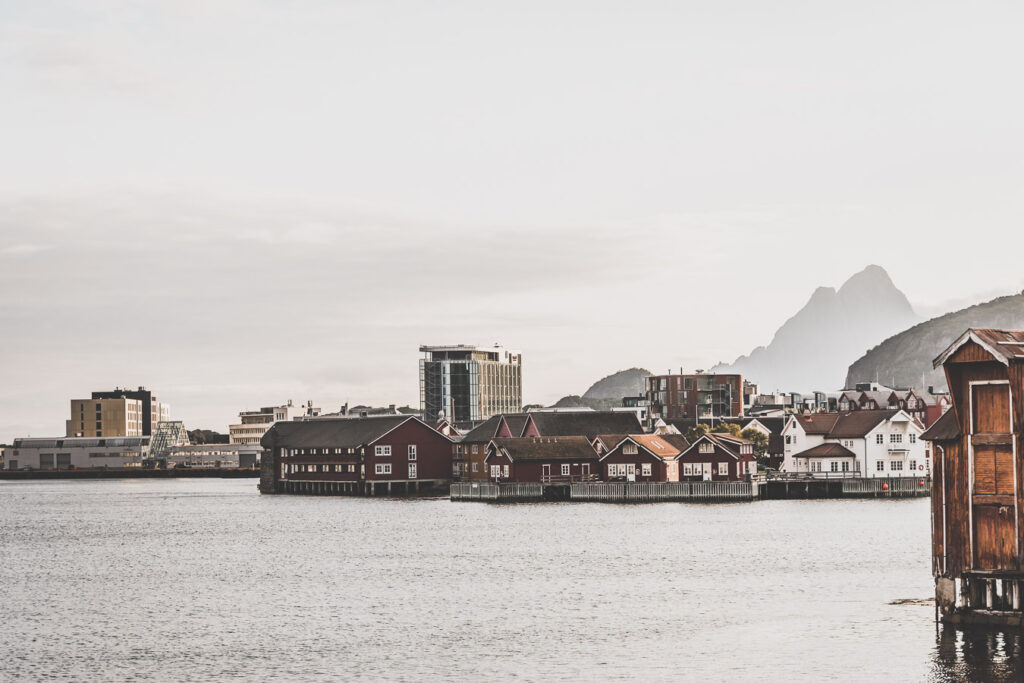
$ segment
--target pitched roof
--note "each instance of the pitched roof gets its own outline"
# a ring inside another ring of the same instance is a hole
[[[593,440],[598,440],[602,443],[606,450],[611,450],[627,438],[627,434],[602,434],[604,435],[599,435]]]
[[[371,443],[390,431],[409,420],[421,421],[410,415],[389,415],[355,418],[318,418],[299,421],[279,421],[274,423],[261,439],[261,445],[265,448],[276,446],[292,448],[318,447],[323,446],[352,448]],[[448,438],[434,430],[424,423],[426,427],[443,438]]]
[[[558,436],[560,437],[522,438],[495,438],[491,442],[497,450],[514,461],[567,460],[597,459],[597,453],[585,436]]]
[[[821,435],[833,438],[860,438],[865,436],[876,426],[883,421],[890,419],[901,411],[894,409],[884,410],[859,410],[843,413],[822,413],[807,415],[796,415],[795,417],[807,434]]]
[[[682,451],[661,436],[644,434],[630,434],[628,437],[653,455],[666,459],[673,459],[679,455]]]
[[[840,444],[831,442],[818,445],[794,455],[793,457],[855,457],[854,453]]]
[[[724,453],[738,460],[741,458],[737,450],[729,447],[724,443],[712,438],[710,433],[702,436],[694,441],[689,448],[683,451],[677,459],[682,458],[691,453],[696,453],[699,455],[707,455],[705,454],[700,454],[699,449],[695,450],[700,442],[705,440],[712,444],[716,450]]]
[[[960,438],[960,434],[959,423],[952,408],[948,408],[921,436],[920,439],[931,441],[952,441]]]
[[[465,434],[462,439],[463,442],[486,442],[495,437],[501,417],[501,415],[494,415]]]
[[[585,436],[590,440],[600,434],[642,433],[643,429],[635,412],[605,411],[579,412],[535,412],[527,414],[542,436]]]
[[[514,414],[505,414],[504,416],[507,424],[511,432],[514,436],[521,436],[529,417],[527,413],[516,413]]]
[[[661,439],[672,445],[681,452],[683,452],[689,448],[692,444],[682,435],[678,434],[668,434],[664,435],[659,435]]]
[[[1024,331],[982,328],[983,329],[970,328],[964,333],[933,361],[933,367],[937,368],[969,341],[973,341],[982,347],[998,361],[1006,365],[1011,361],[1024,359]]]

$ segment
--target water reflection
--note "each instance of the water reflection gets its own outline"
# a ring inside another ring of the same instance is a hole
[[[973,626],[956,628],[949,626],[939,626],[932,679],[938,681],[981,683],[1024,680],[1024,662],[1021,657],[1024,652],[1024,636],[1019,629],[1006,630],[997,628]]]

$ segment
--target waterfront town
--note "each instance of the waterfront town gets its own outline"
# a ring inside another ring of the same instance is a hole
[[[752,482],[769,478],[798,479],[896,480],[929,478],[932,468],[932,448],[920,437],[951,405],[949,394],[930,387],[888,387],[873,381],[834,391],[764,393],[740,374],[676,373],[646,376],[642,393],[621,397],[620,405],[606,409],[522,406],[523,355],[507,348],[459,344],[420,347],[418,408],[347,406],[329,412],[310,400],[239,411],[238,420],[222,433],[188,429],[150,389],[99,389],[84,398],[71,398],[63,435],[18,438],[1,453],[4,472],[32,472],[143,469],[263,469],[261,490],[268,493],[309,491],[363,495],[445,492],[452,483],[566,485],[595,483]]]

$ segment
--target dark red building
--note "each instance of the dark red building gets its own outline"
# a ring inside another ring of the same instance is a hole
[[[489,478],[484,462],[488,443],[495,438],[511,438],[521,436],[528,416],[521,413],[495,415],[471,430],[453,445],[453,457],[452,470],[453,478],[460,480],[485,480]]]
[[[450,439],[416,417],[400,415],[373,417],[315,418],[307,420],[275,423],[260,440],[265,452],[262,460],[261,491],[265,493],[301,493],[370,494],[386,492],[415,492],[445,484],[452,478],[452,443]]]
[[[490,481],[562,483],[598,481],[598,456],[588,439],[583,436],[565,436],[561,437],[519,438],[495,438],[488,444],[485,462]]]
[[[616,437],[608,435],[600,436],[596,441],[609,449],[599,457],[601,478],[605,481],[672,482],[679,481],[679,464],[677,460],[682,451],[663,437],[646,434],[632,434],[621,438],[613,445]]]
[[[757,468],[752,442],[741,438],[719,433],[709,433],[699,438],[678,457],[680,481],[743,481],[750,475],[756,474]]]
[[[643,428],[634,411],[598,411],[583,410],[579,411],[549,412],[542,411],[527,413],[527,422],[518,436],[531,437],[568,436],[584,436],[591,441],[600,434],[624,434],[643,433]]]

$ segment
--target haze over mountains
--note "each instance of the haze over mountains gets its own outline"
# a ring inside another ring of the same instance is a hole
[[[856,382],[876,380],[890,386],[923,388],[928,386],[945,387],[944,371],[932,369],[932,361],[968,328],[991,328],[1024,329],[1024,292],[1016,295],[1005,296],[926,321],[887,339],[851,364],[847,377],[847,387]]]
[[[748,355],[739,357],[732,363],[715,365],[712,372],[739,372],[746,378],[759,384],[761,392],[786,391],[834,390],[843,387],[850,361],[860,357],[883,340],[920,322],[921,318],[913,309],[906,296],[894,285],[887,272],[881,266],[871,265],[851,277],[837,290],[830,287],[819,287],[804,307],[780,327],[769,345],[755,349]]]

